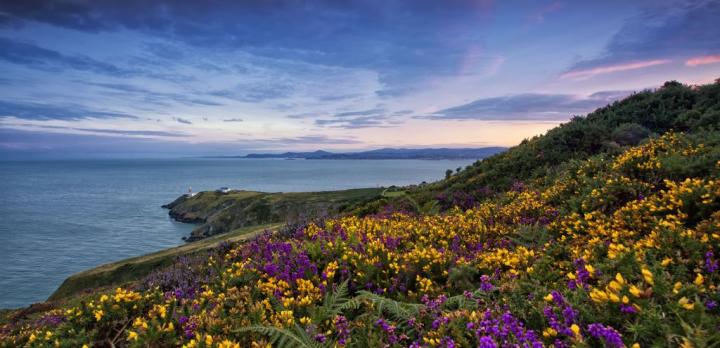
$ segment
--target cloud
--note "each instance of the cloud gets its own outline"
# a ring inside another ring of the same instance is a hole
[[[129,130],[107,129],[81,128],[68,128],[75,130],[95,133],[110,134],[115,135],[138,136],[150,136],[173,137],[185,137],[188,135],[184,133],[162,131],[144,130]]]
[[[715,54],[717,55],[712,55],[696,57],[691,58],[687,60],[686,59],[685,65],[688,66],[693,67],[701,65],[719,63],[720,61],[720,54]]]
[[[363,95],[359,93],[352,93],[350,94],[339,94],[323,95],[318,97],[317,96],[318,100],[325,102],[342,101],[359,98]]]
[[[238,84],[233,89],[220,90],[212,91],[207,94],[217,97],[221,97],[237,101],[254,103],[259,102],[282,98],[290,96],[295,89],[293,85],[283,82],[270,82],[265,81],[261,82],[249,82]]]
[[[598,75],[618,72],[623,71],[640,69],[660,65],[671,63],[671,60],[665,59],[659,59],[657,60],[630,62],[619,64],[602,66],[586,69],[571,70],[561,75],[561,78],[590,78]]]
[[[586,113],[626,96],[632,92],[626,91],[602,91],[586,96],[581,96],[565,94],[542,94],[532,93],[480,99],[467,104],[457,106],[441,110],[429,115],[414,117],[420,119],[443,120],[503,120],[507,121],[516,120],[568,120],[572,114]]]
[[[389,89],[388,93],[398,93],[397,85],[413,85],[413,82],[432,78],[423,72],[432,71],[440,75],[453,75],[464,57],[467,46],[478,40],[477,30],[467,31],[486,19],[493,6],[478,6],[478,1],[459,1],[450,6],[433,1],[375,2],[368,4],[357,2],[317,1],[310,4],[291,0],[223,2],[222,6],[214,6],[192,1],[88,1],[68,2],[28,0],[0,2],[0,13],[7,17],[0,24],[21,26],[39,22],[90,33],[113,32],[132,32],[211,51],[224,50],[231,52],[242,50],[254,55],[324,65],[373,70],[383,77],[383,89]],[[170,47],[154,47],[154,56],[167,59],[176,58],[182,53]],[[256,99],[266,97],[265,93],[246,96],[241,94],[240,98]],[[340,93],[327,98],[352,98],[352,93]]]
[[[352,111],[347,111],[331,114],[322,112],[316,113],[312,112],[296,114],[286,115],[287,118],[294,119],[313,119],[316,126],[324,127],[350,129],[371,128],[384,128],[394,126],[400,124],[403,116],[407,116],[415,112],[412,110],[400,110],[391,112],[384,108],[375,107],[377,108]]]
[[[40,131],[36,130],[32,131],[0,127],[0,158],[26,160],[30,158],[46,159],[51,158],[130,158],[137,157],[150,158],[222,154],[233,154],[239,152],[245,152],[247,144],[229,143],[188,143],[175,138],[163,139],[149,137],[131,136],[108,134],[75,134],[59,132]]]
[[[49,1],[39,1],[31,0],[18,2],[12,1],[5,1],[0,4],[0,9],[8,18],[7,22],[17,25],[23,20],[33,20],[84,31],[95,32],[108,29],[112,24],[103,20],[97,13],[93,14],[93,2],[71,2]]]
[[[373,108],[375,109],[371,109],[359,111],[344,112],[335,114],[334,117],[342,118],[356,116],[362,116],[377,115],[385,112],[385,109],[379,108]]]
[[[339,138],[333,138],[323,135],[307,135],[305,136],[292,137],[284,138],[280,138],[269,140],[269,142],[275,142],[287,145],[305,145],[309,144],[338,145],[361,144],[363,143],[351,137]]]
[[[229,142],[211,142],[189,143],[172,138],[166,139],[108,134],[77,134],[7,128],[0,127],[0,159],[21,159],[36,158],[40,159],[53,158],[147,158],[191,156],[234,155],[262,151],[288,150],[286,147],[306,145],[311,148],[315,145],[354,145],[363,143],[352,137],[330,137],[323,135],[309,135],[285,138],[244,140]]]
[[[286,115],[285,117],[291,119],[304,119],[316,117],[318,116],[318,113],[310,112],[306,112],[308,113],[303,113]]]
[[[319,126],[326,126],[336,128],[354,129],[365,128],[379,128],[388,127],[392,124],[386,121],[390,120],[390,116],[384,115],[372,115],[368,116],[349,117],[326,119],[317,119],[314,123]]]
[[[591,70],[598,67],[611,67],[636,62],[658,62],[673,58],[681,58],[712,54],[720,48],[720,27],[717,23],[720,16],[720,2],[713,0],[700,0],[702,1],[679,2],[646,8],[637,15],[627,19],[625,23],[611,39],[604,49],[603,54],[596,58],[581,61],[574,65],[568,73],[575,71]]]
[[[73,131],[85,132],[102,135],[105,134],[115,136],[130,136],[153,137],[157,136],[162,137],[185,137],[189,134],[178,132],[174,132],[151,130],[134,130],[118,129],[96,128],[68,127],[70,126],[43,125],[41,124],[18,123],[14,124],[4,125],[10,128],[17,128],[19,127],[27,131],[47,130],[68,131]]]
[[[125,76],[139,73],[139,71],[126,69],[107,63],[84,56],[68,56],[52,50],[47,49],[28,43],[0,37],[0,45],[3,49],[0,52],[0,59],[16,64],[41,69],[53,70],[72,69],[97,73],[115,76]]]
[[[223,122],[241,122],[245,121],[241,118],[232,118],[228,119],[223,119]]]
[[[189,120],[183,118],[177,117],[175,118],[174,118],[178,123],[187,124],[194,124]]]
[[[0,101],[0,116],[13,116],[20,119],[37,120],[49,120],[53,119],[60,120],[78,120],[92,118],[118,118],[135,119],[138,117],[122,113],[96,110],[91,110],[79,105],[69,104],[47,104],[31,102],[14,102]]]
[[[132,96],[141,100],[145,103],[149,103],[164,106],[168,105],[168,101],[173,101],[183,105],[194,106],[192,105],[213,106],[223,106],[225,104],[212,100],[205,99],[178,93],[158,92],[130,84],[120,83],[107,83],[84,81],[78,81],[81,83],[88,85],[95,86],[123,93]]]
[[[398,113],[389,113],[385,108],[374,108],[370,109],[342,112],[314,120],[315,125],[323,127],[341,128],[348,129],[371,128],[383,128],[395,125],[400,121],[395,119],[399,116],[406,115],[403,110]],[[296,118],[306,118],[304,113],[300,115],[290,115]],[[308,118],[313,114],[307,114]]]

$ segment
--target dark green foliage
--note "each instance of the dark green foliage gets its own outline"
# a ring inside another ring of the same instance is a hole
[[[639,124],[635,123],[625,123],[618,126],[611,134],[612,140],[620,145],[636,145],[651,135],[650,130],[643,126]]]
[[[477,284],[476,280],[479,279],[480,271],[475,267],[465,265],[457,267],[451,269],[448,276],[448,285],[451,290],[452,288],[452,293],[462,293],[463,290],[467,290],[476,288]]]

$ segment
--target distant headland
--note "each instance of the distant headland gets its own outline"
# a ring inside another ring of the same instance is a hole
[[[481,148],[423,148],[419,149],[397,148],[385,148],[374,150],[358,152],[350,152],[336,153],[320,150],[309,152],[260,153],[255,153],[246,155],[230,156],[208,156],[204,158],[234,158],[257,159],[321,159],[325,160],[340,159],[353,159],[357,160],[376,159],[425,159],[430,160],[453,159],[482,159],[506,150],[506,147],[483,147]]]

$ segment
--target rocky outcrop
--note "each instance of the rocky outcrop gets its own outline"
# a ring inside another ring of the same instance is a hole
[[[268,193],[248,191],[232,191],[228,193],[216,192],[201,192],[192,197],[182,196],[163,207],[169,209],[169,215],[174,219],[181,222],[201,224],[184,240],[193,241],[240,228],[264,224],[284,222],[292,223],[306,219],[336,214],[342,211],[345,207],[378,197],[383,192],[381,188],[347,190],[303,193]]]

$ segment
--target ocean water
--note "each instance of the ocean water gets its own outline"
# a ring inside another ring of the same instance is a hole
[[[172,221],[161,205],[172,201],[191,186],[194,191],[213,190],[223,186],[240,189],[277,192],[312,191],[413,184],[442,178],[446,169],[469,165],[474,161],[441,160],[435,161],[413,160],[307,160],[229,159],[170,159],[144,160],[99,160],[0,162],[0,308],[14,308],[45,300],[68,275],[102,264],[182,244],[181,237],[188,234],[195,226]]]

